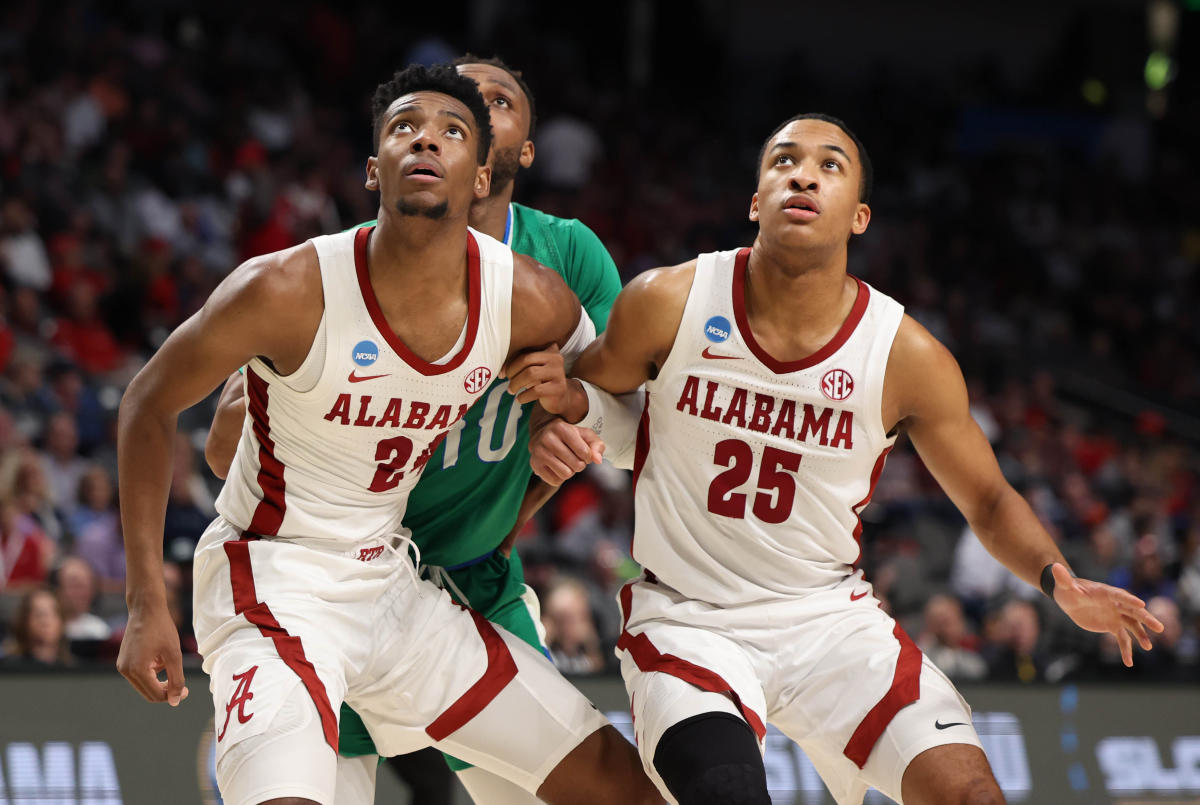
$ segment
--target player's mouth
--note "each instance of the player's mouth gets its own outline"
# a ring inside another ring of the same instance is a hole
[[[816,199],[806,194],[797,194],[786,197],[784,204],[784,214],[795,221],[810,221],[819,216],[821,211],[820,206]]]
[[[404,176],[419,182],[426,182],[430,183],[439,181],[444,177],[441,167],[431,160],[423,159],[413,159],[405,165],[403,171]]]

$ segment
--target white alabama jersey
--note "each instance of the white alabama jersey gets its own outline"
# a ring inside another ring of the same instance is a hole
[[[673,348],[656,378],[646,384],[648,399],[639,434],[634,473],[636,514],[633,557],[652,574],[687,597],[720,605],[788,596],[837,585],[860,558],[860,512],[868,502],[895,437],[885,434],[880,411],[884,376],[890,349],[904,311],[900,304],[858,280],[858,296],[843,326],[826,346],[804,360],[778,362],[757,344],[749,327],[744,302],[745,276],[750,249],[701,255]]]
[[[459,343],[442,362],[430,363],[413,354],[386,323],[367,272],[367,243],[372,227],[312,239],[319,258],[325,309],[312,349],[297,372],[283,378],[261,359],[252,360],[244,372],[248,412],[229,476],[216,504],[218,512],[237,527],[259,535],[326,540],[346,545],[400,531],[408,495],[438,443],[489,385],[505,361],[509,350],[513,253],[498,241],[473,230],[468,233],[469,316]]]

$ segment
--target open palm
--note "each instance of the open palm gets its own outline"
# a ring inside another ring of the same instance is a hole
[[[1145,602],[1127,591],[1101,583],[1072,577],[1064,565],[1056,563],[1051,567],[1055,582],[1054,599],[1063,611],[1079,626],[1088,631],[1113,634],[1119,644],[1123,662],[1128,668],[1133,666],[1132,642],[1135,638],[1143,649],[1150,650],[1152,645],[1146,630],[1162,632],[1165,626],[1146,610]]]

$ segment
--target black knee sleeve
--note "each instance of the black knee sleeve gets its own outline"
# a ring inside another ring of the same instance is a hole
[[[660,740],[654,754],[654,767],[680,805],[770,805],[763,762],[755,734],[745,721],[729,713],[712,712],[691,717],[670,727]]]

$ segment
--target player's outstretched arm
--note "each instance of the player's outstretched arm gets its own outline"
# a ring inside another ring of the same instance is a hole
[[[218,401],[213,421],[206,439],[205,450],[205,459],[210,469],[216,477],[222,480],[226,479],[237,449],[246,412],[246,403],[244,395],[244,377],[241,372],[233,372],[226,381]]]
[[[127,567],[126,597],[130,615],[117,662],[118,669],[148,701],[178,704],[186,695],[178,636],[167,609],[162,566],[162,531],[171,473],[172,447],[179,413],[209,395],[225,378],[256,355],[267,357],[282,370],[297,367],[312,341],[297,344],[297,332],[315,333],[323,307],[315,253],[309,245],[251,261],[231,273],[217,288],[201,310],[182,323],[131,382],[121,402],[118,426],[118,465],[121,512]],[[157,678],[165,670],[167,683]]]
[[[917,323],[906,315],[895,340],[888,365],[884,393],[884,426],[904,423],[915,448],[932,474],[965,517],[988,551],[1025,582],[1039,587],[1044,568],[1052,566],[1055,583],[1052,597],[1077,625],[1092,632],[1111,632],[1119,641],[1125,665],[1132,666],[1132,640],[1136,639],[1144,649],[1152,648],[1145,629],[1162,630],[1162,624],[1146,611],[1144,602],[1123,590],[1095,582],[1072,578],[1063,556],[1024,498],[1005,481],[988,441],[970,414],[965,382],[953,355]]]
[[[671,351],[695,271],[695,262],[691,261],[682,265],[648,271],[631,281],[614,303],[605,332],[589,345],[572,368],[572,377],[593,385],[592,394],[624,394],[635,390],[658,372]],[[593,430],[572,426],[587,417],[591,406],[588,393],[580,383],[569,383],[569,399],[557,412],[558,418],[535,414],[531,427],[531,464],[535,473],[549,484],[559,485],[592,461],[598,462],[605,445]],[[612,438],[618,443],[632,442],[635,417],[611,417],[613,423],[622,422],[627,433],[604,431],[604,439]],[[610,398],[608,403],[616,409],[622,404]]]

